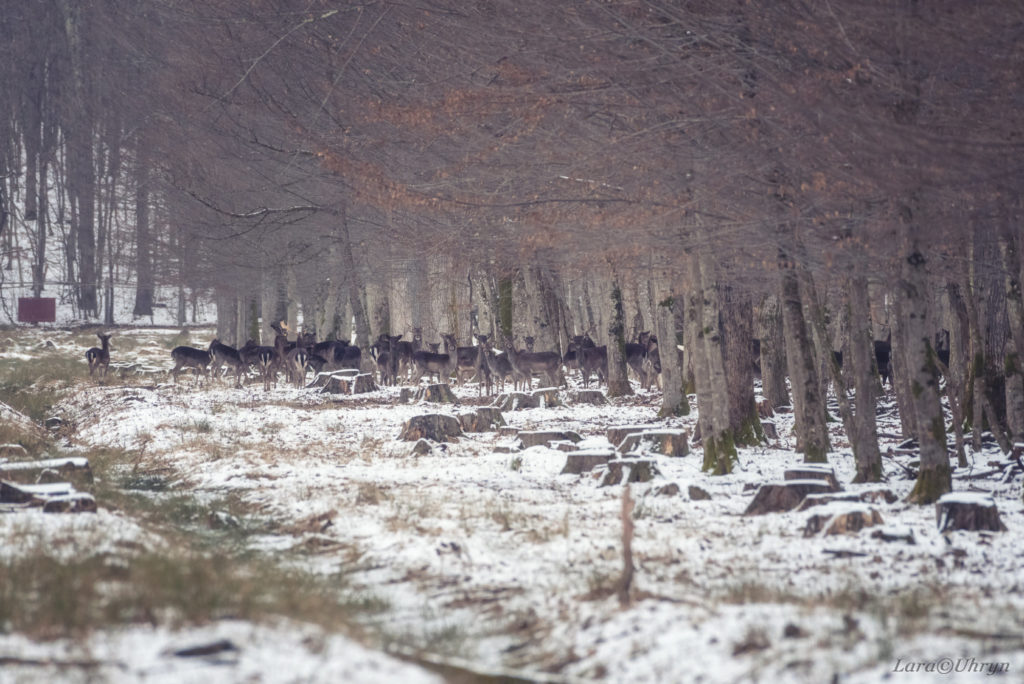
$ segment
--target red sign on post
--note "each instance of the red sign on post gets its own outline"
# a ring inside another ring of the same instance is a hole
[[[19,322],[32,323],[51,322],[55,322],[56,318],[56,298],[19,298],[18,303],[18,318]]]

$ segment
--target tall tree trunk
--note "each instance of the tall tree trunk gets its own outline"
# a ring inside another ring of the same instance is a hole
[[[736,446],[755,446],[765,441],[757,409],[754,392],[752,354],[753,324],[753,311],[749,296],[739,294],[732,286],[720,283],[718,287],[721,305],[720,319],[723,335],[723,351],[729,412],[729,430]]]
[[[714,460],[709,464],[707,456],[707,447],[709,443],[714,447],[714,426],[712,420],[713,410],[710,374],[703,341],[703,297],[700,287],[691,287],[686,295],[684,305],[684,347],[689,350],[690,361],[693,372],[698,412],[697,417],[697,427],[705,453],[704,467],[717,465]]]
[[[626,365],[625,340],[625,325],[621,286],[616,275],[613,270],[612,276],[608,333],[607,355],[608,369],[608,397],[631,396],[633,392],[628,379]]]
[[[813,351],[814,347],[806,325],[798,276],[793,266],[789,265],[787,256],[783,252],[778,261],[784,265],[781,271],[781,302],[786,343],[786,355],[793,398],[797,450],[805,454],[805,462],[826,462],[830,446],[825,418],[826,408],[817,375],[817,362]]]
[[[737,458],[736,439],[730,414],[730,403],[719,299],[716,262],[710,250],[704,250],[697,255],[696,271],[699,275],[702,319],[695,355],[703,354],[706,363],[708,382],[706,389],[710,395],[711,424],[712,432],[707,434],[702,433],[704,454],[703,469],[715,475],[731,473]]]
[[[778,295],[768,295],[761,304],[759,319],[761,327],[760,348],[760,360],[762,387],[762,394],[772,408],[790,405],[789,393],[786,383],[786,363],[782,313]]]
[[[917,438],[920,450],[920,472],[908,500],[920,504],[934,503],[941,495],[951,490],[951,472],[947,450],[945,425],[940,401],[939,382],[933,345],[933,333],[930,318],[930,294],[926,258],[920,249],[915,234],[916,226],[908,226],[909,247],[902,264],[900,281],[897,288],[897,316],[901,322],[903,347],[902,351],[903,365],[912,390],[906,399],[909,405],[901,405],[900,410],[912,411],[918,431]]]
[[[1024,277],[1020,248],[1021,243],[1020,238],[1010,227],[1010,223],[1006,220],[1002,225],[1000,239],[1000,252],[1003,260],[1005,289],[1009,330],[1013,345],[1012,350],[1007,353],[1005,367],[1007,425],[1014,441],[1024,441],[1024,288],[1022,284]]]
[[[655,300],[654,325],[658,343],[658,350],[661,367],[662,391],[662,404],[658,415],[662,418],[689,415],[690,407],[685,391],[683,372],[677,351],[675,315],[675,306],[682,306],[682,302],[670,292],[668,277],[664,275],[653,280]]]
[[[854,277],[846,291],[849,321],[849,339],[848,368],[853,380],[855,404],[854,431],[855,438],[851,438],[856,466],[855,483],[882,481],[882,463],[879,449],[876,416],[876,398],[877,375],[875,368],[867,279],[863,274]]]
[[[136,248],[135,253],[136,286],[133,315],[137,317],[153,315],[154,276],[150,219],[149,195],[150,191],[150,173],[147,141],[139,139],[136,146],[136,161],[135,178],[136,182],[135,207],[136,228],[135,233]],[[226,334],[224,339],[231,339]]]

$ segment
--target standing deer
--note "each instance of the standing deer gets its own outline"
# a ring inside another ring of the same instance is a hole
[[[278,369],[282,366],[288,341],[285,329],[280,324],[276,323],[270,325],[276,332],[274,346],[258,346],[255,350],[256,366],[264,382],[264,390],[269,392],[271,380],[276,388]]]
[[[196,348],[189,346],[178,346],[172,350],[171,355],[175,363],[174,368],[169,372],[173,377],[174,383],[176,383],[180,370],[185,367],[192,368],[196,382],[198,383],[200,373],[205,374],[209,379],[209,366],[211,362],[211,354],[206,350]]]
[[[581,373],[582,381],[585,388],[589,386],[589,380],[591,373],[596,373],[598,377],[598,382],[606,382],[608,372],[607,347],[603,345],[599,347],[583,347],[578,350],[578,361]]]
[[[220,370],[223,365],[229,369],[233,369],[235,374],[235,387],[241,387],[241,377],[247,365],[243,363],[240,351],[228,345],[221,343],[219,339],[214,338],[209,345],[208,352],[212,360],[211,373],[216,377],[220,377]]]
[[[439,377],[439,382],[446,382],[454,369],[457,367],[455,337],[449,334],[441,334],[445,347],[445,353],[437,353],[420,350],[413,353],[412,359],[416,369],[413,383],[417,385],[425,373],[437,373]]]
[[[534,373],[542,373],[546,375],[551,386],[564,385],[564,378],[560,379],[561,373],[561,356],[556,352],[533,352],[517,351],[512,340],[504,336],[504,346],[512,367],[525,381],[528,390],[532,388],[532,377]]]
[[[97,337],[101,340],[101,347],[93,347],[87,350],[85,355],[89,368],[90,377],[93,377],[94,371],[100,369],[101,373],[101,377],[105,378],[109,365],[110,353],[109,342],[112,334],[97,333]]]
[[[413,329],[413,336],[412,341],[398,341],[395,345],[393,353],[395,354],[398,368],[398,373],[408,376],[415,368],[415,364],[413,360],[413,355],[422,349],[422,330],[419,326]]]

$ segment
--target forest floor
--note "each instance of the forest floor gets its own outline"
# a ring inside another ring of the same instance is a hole
[[[980,681],[994,672],[1019,682],[1024,666],[1024,516],[1020,477],[999,478],[1006,457],[990,444],[954,473],[954,490],[992,493],[1007,532],[937,532],[935,507],[907,505],[915,454],[900,447],[898,416],[890,397],[878,407],[886,483],[895,500],[872,503],[883,523],[853,533],[804,535],[812,511],[743,516],[758,487],[803,462],[793,449],[791,413],[773,416],[779,438],[761,447],[741,449],[735,473],[714,478],[702,472],[699,445],[682,457],[654,456],[660,476],[631,486],[634,576],[628,604],[616,592],[623,570],[623,485],[601,487],[595,474],[562,475],[567,453],[544,445],[506,453],[518,441],[508,430],[470,433],[419,456],[398,435],[408,418],[426,413],[456,413],[481,404],[475,384],[456,390],[463,407],[400,403],[398,387],[359,395],[332,395],[283,385],[265,393],[260,382],[236,390],[227,382],[168,381],[169,349],[188,339],[176,330],[115,331],[113,359],[131,366],[129,376],[89,381],[83,354],[89,334],[48,330],[48,345],[36,333],[4,330],[0,347],[0,398],[37,420],[56,415],[62,424],[29,444],[27,458],[86,456],[96,479],[77,487],[96,496],[97,513],[55,514],[0,504],[0,681],[459,681],[623,681],[670,682],[815,681],[874,682]],[[583,437],[580,448],[608,449],[607,428],[629,424],[693,431],[696,416],[658,420],[659,393],[640,391],[605,406],[576,405],[504,411],[506,424],[522,430],[573,430]],[[829,461],[847,492],[875,491],[880,485],[853,485],[854,458],[837,419]],[[191,331],[192,343],[205,347],[211,331]]]

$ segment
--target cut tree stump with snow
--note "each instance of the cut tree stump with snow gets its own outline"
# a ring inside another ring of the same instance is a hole
[[[549,442],[556,441],[570,441],[576,444],[583,439],[579,434],[573,431],[519,431],[517,435],[525,449],[534,446],[547,446]]]
[[[659,426],[655,425],[622,425],[610,427],[606,431],[606,437],[613,447],[618,448],[628,435],[648,431],[657,430]]]
[[[568,453],[566,463],[560,474],[580,474],[591,471],[597,466],[606,464],[616,458],[616,452],[609,450],[594,450],[590,451],[585,450]]]
[[[603,391],[599,390],[578,390],[570,393],[570,403],[575,404],[582,404],[603,406],[608,404],[607,398]]]
[[[454,441],[463,434],[459,420],[454,416],[443,414],[426,414],[410,418],[404,426],[399,436],[400,441],[416,441],[422,439],[427,439],[437,442]]]
[[[449,384],[433,384],[418,388],[414,397],[414,401],[419,402],[457,404],[458,401]]]
[[[321,392],[333,394],[358,394],[376,391],[378,389],[371,374],[348,374],[336,373],[328,376],[323,382]]]
[[[823,531],[825,536],[856,533],[864,528],[882,524],[883,520],[878,510],[868,506],[839,502],[823,507],[808,518],[803,533],[805,537],[815,536]]]
[[[760,487],[743,515],[758,515],[775,512],[783,512],[790,511],[798,507],[807,495],[812,494],[835,493],[828,481],[817,479],[809,480],[790,480],[783,482],[766,483]]]
[[[486,432],[506,425],[503,415],[500,411],[492,407],[484,407],[471,411],[460,413],[458,417],[464,432]]]
[[[832,487],[832,491],[837,492],[842,490],[834,471],[833,467],[826,465],[804,464],[796,468],[787,469],[784,474],[784,480],[788,481],[795,480],[821,480],[826,482]]]
[[[649,458],[621,458],[612,460],[607,463],[607,469],[604,474],[599,485],[601,487],[630,483],[646,482],[650,481],[660,474],[654,460]]]
[[[894,503],[898,498],[888,489],[880,488],[878,489],[871,489],[859,492],[848,492],[821,494],[811,494],[806,496],[797,510],[801,511],[835,502],[846,502],[851,503],[855,502],[880,503]]]
[[[661,455],[673,457],[680,457],[688,455],[688,445],[689,435],[686,430],[677,429],[651,430],[628,434],[619,445],[618,450],[623,453],[637,452],[644,453],[655,453]]]
[[[936,503],[936,514],[939,533],[955,530],[982,531],[1006,531],[1006,527],[1001,521],[995,501],[989,495],[969,492],[944,494]]]
[[[561,406],[557,388],[543,388],[528,392],[520,392],[516,391],[500,394],[490,406],[503,411],[528,409],[533,408],[548,408]]]

